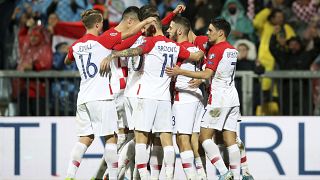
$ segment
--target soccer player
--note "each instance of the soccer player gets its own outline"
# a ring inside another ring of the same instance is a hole
[[[199,60],[203,57],[203,52],[195,53],[191,53],[184,48],[179,46],[174,42],[166,38],[163,34],[160,20],[157,17],[157,21],[146,27],[146,35],[148,36],[153,35],[153,37],[146,38],[144,44],[138,47],[118,52],[113,52],[112,55],[105,58],[101,64],[101,74],[104,75],[108,68],[110,61],[115,58],[122,57],[136,56],[144,54],[144,70],[138,91],[139,97],[138,104],[133,113],[133,117],[135,120],[135,125],[136,151],[135,162],[140,174],[141,179],[149,179],[149,173],[147,169],[147,164],[148,160],[147,155],[146,145],[148,141],[148,135],[150,131],[155,132],[160,132],[161,143],[164,149],[164,160],[166,171],[166,179],[173,179],[175,154],[172,141],[172,133],[171,108],[169,86],[171,78],[166,75],[164,71],[166,66],[173,66],[176,62],[178,57],[185,59],[189,58]]]
[[[126,86],[124,93],[125,99],[125,108],[129,131],[134,130],[134,119],[132,118],[132,114],[133,110],[136,106],[138,101],[138,97],[137,92],[139,88],[140,80],[143,70],[143,56],[138,56],[134,57],[128,57],[128,76]],[[150,161],[151,179],[159,179],[159,176],[162,164],[163,154],[163,150],[160,143],[154,143],[161,141],[156,138],[151,148]],[[128,163],[134,163],[134,149],[135,143],[133,139],[124,146],[119,155],[119,167],[120,172],[119,177],[122,177],[125,170],[128,166]],[[156,7],[149,5],[145,5],[140,8],[139,13],[139,17],[140,21],[152,16],[159,15]],[[165,18],[161,20],[162,25],[168,25],[173,18],[178,14],[184,11],[185,7],[184,5],[178,5],[173,12],[169,13]],[[131,48],[137,47],[143,44],[145,36],[141,35],[134,44]]]
[[[191,144],[191,133],[200,133],[200,122],[203,108],[201,91],[198,87],[194,88],[189,87],[189,82],[193,79],[188,77],[179,75],[176,79],[175,86],[175,94],[174,103],[172,108],[174,124],[174,131],[177,135],[177,142],[180,152],[181,159],[183,168],[186,175],[187,179],[196,179],[196,170],[193,163],[195,159]],[[187,18],[181,17],[176,17],[170,24],[169,28],[167,31],[169,35],[169,38],[177,42],[191,52],[196,52],[200,50],[188,41],[188,33],[190,29],[190,23]],[[193,71],[199,71],[201,63],[196,63],[190,60],[185,60],[176,64],[182,69]],[[202,175],[201,179],[206,179],[205,172],[204,174],[197,174]]]
[[[250,174],[247,159],[246,157],[245,146],[244,144],[238,136],[237,138],[237,143],[240,150],[241,157],[241,161],[242,179],[245,180],[252,180],[254,179],[252,175]],[[189,36],[189,41],[193,42],[196,46],[207,54],[207,51],[210,49],[211,45],[208,41],[208,37],[206,36],[197,36],[191,31],[189,31],[188,38]],[[223,157],[226,164],[229,164],[229,159],[227,153],[223,153],[223,152],[227,152],[226,146],[224,144],[221,132],[215,132],[218,134],[215,136],[215,140],[219,147],[221,153],[224,154]],[[190,85],[194,87],[199,86],[199,84],[200,84],[198,80],[195,80],[191,81]],[[238,120],[239,123],[242,120]]]
[[[111,53],[111,49],[120,43],[121,43],[121,39],[128,37],[136,33],[145,25],[155,20],[152,18],[140,23],[133,27],[132,31],[121,34],[107,31],[102,35],[98,36],[102,29],[103,23],[103,18],[99,11],[89,9],[83,12],[81,16],[82,17],[82,21],[88,32],[81,38],[72,44],[65,59],[65,64],[70,64],[75,61],[79,70],[81,78],[80,89],[78,94],[76,120],[79,140],[74,147],[71,153],[71,157],[67,173],[67,179],[73,179],[80,164],[83,155],[94,139],[94,135],[101,136],[105,136],[106,144],[104,154],[105,160],[110,167],[110,179],[117,179],[117,161],[118,159],[116,147],[116,138],[115,134],[118,130],[116,121],[117,117],[115,105],[113,99],[112,91],[109,80],[109,73],[106,78],[97,75],[101,59]]]
[[[170,75],[183,75],[194,78],[204,78],[208,79],[212,77],[211,92],[201,126],[200,136],[199,139],[208,157],[221,174],[220,178],[230,179],[234,177],[236,180],[240,179],[240,152],[236,141],[237,121],[239,119],[240,115],[238,94],[234,84],[235,67],[237,59],[237,50],[228,43],[226,39],[230,32],[230,25],[225,19],[213,19],[210,24],[208,30],[208,36],[209,42],[214,45],[210,49],[207,55],[207,62],[205,71],[194,72],[181,69],[177,67],[173,68],[167,68],[167,73]],[[226,167],[222,159],[218,148],[212,139],[216,131],[222,131],[224,143],[227,147],[230,161],[230,165],[231,173]]]

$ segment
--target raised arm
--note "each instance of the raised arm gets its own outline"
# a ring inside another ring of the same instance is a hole
[[[182,13],[184,10],[185,12],[186,6],[184,4],[181,4],[177,5],[177,6],[174,11],[171,12],[165,17],[161,20],[162,25],[164,25],[165,26],[170,24],[170,23],[176,15]]]
[[[121,33],[121,39],[125,39],[136,34],[146,25],[154,21],[156,21],[156,18],[154,17],[150,17],[140,22],[126,31]]]

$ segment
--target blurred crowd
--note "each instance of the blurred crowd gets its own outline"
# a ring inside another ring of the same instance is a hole
[[[239,50],[239,59],[236,70],[252,71],[258,75],[266,71],[283,70],[306,70],[319,71],[320,67],[320,10],[319,6],[320,0],[183,0],[188,7],[182,15],[191,20],[193,31],[198,35],[205,35],[211,18],[221,17],[226,19],[231,25],[232,29],[228,41]],[[122,12],[129,6],[141,6],[148,3],[157,7],[162,17],[173,10],[180,1],[176,0],[0,0],[0,21],[1,25],[0,48],[0,70],[36,71],[55,70],[76,71],[76,66],[65,66],[63,62],[69,46],[73,39],[85,32],[78,29],[81,12],[86,9],[93,8],[101,11],[104,17],[104,30],[120,22]],[[260,99],[255,99],[255,110],[257,115],[275,115],[279,113],[278,101],[279,93],[288,95],[289,82],[284,82],[281,90],[269,78],[264,78],[259,82],[255,82],[254,92],[262,90],[265,95],[263,99],[264,105],[258,106]],[[75,85],[65,80],[51,82],[50,91],[55,92],[55,97],[65,98],[73,97],[77,92]],[[13,83],[13,98],[30,96],[31,101],[36,98],[35,88],[36,83],[31,80],[28,87],[23,82]],[[69,38],[57,40],[61,29],[67,25],[70,29]],[[45,97],[45,82],[40,80],[40,99]],[[313,88],[320,91],[319,82],[315,80]],[[320,96],[316,92],[313,101],[320,101]],[[284,108],[282,115],[287,115],[290,111]],[[297,87],[297,82],[293,82],[293,87]],[[22,91],[27,87],[30,91]],[[25,116],[31,112],[23,112]],[[61,89],[67,89],[63,94]],[[22,97],[22,101],[27,100]]]

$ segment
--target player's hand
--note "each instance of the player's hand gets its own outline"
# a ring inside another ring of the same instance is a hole
[[[102,62],[100,64],[100,70],[99,72],[101,76],[103,76],[107,75],[109,70],[110,70],[110,63],[112,59],[112,56],[110,55],[108,56],[102,60]]]
[[[171,77],[174,76],[179,75],[180,70],[179,66],[175,65],[173,68],[169,67],[166,68],[166,74]]]
[[[186,7],[184,3],[179,3],[179,5],[176,5],[178,6],[174,9],[173,13],[176,14],[180,14],[185,11]]]
[[[200,79],[191,79],[188,83],[190,88],[198,88],[202,82],[202,80]]]
[[[156,17],[149,17],[143,21],[147,24],[153,23],[151,22],[156,22]]]

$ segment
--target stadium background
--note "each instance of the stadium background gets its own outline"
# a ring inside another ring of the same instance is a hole
[[[318,0],[191,0],[185,2],[187,9],[182,15],[189,18],[196,35],[205,34],[210,18],[222,16],[234,24],[234,19],[230,17],[229,4],[235,4],[237,11],[237,19],[238,25],[234,25],[229,41],[237,47],[247,47],[248,53],[240,57],[237,66],[237,86],[241,102],[243,121],[239,128],[240,135],[246,144],[250,170],[256,179],[320,179],[320,145],[318,141],[320,124],[320,86],[319,25],[320,13]],[[63,179],[71,146],[76,140],[74,124],[75,103],[79,80],[75,66],[68,67],[63,65],[62,61],[71,42],[84,33],[79,15],[84,9],[95,8],[104,12],[105,28],[116,25],[124,9],[131,5],[141,6],[146,3],[151,3],[157,6],[162,17],[168,12],[172,11],[179,1],[173,0],[111,0],[0,0],[0,34],[0,143],[0,179]],[[102,146],[101,142],[97,141],[94,147],[90,148],[85,161],[79,171],[79,178],[88,179],[96,171]],[[183,174],[177,162],[177,179],[183,179]],[[272,54],[269,47],[276,47],[281,54]],[[283,23],[279,18],[279,12],[285,15]],[[269,15],[274,8],[278,9],[273,17]],[[270,41],[273,32],[277,37],[275,41]],[[208,178],[215,179],[213,169]]]

